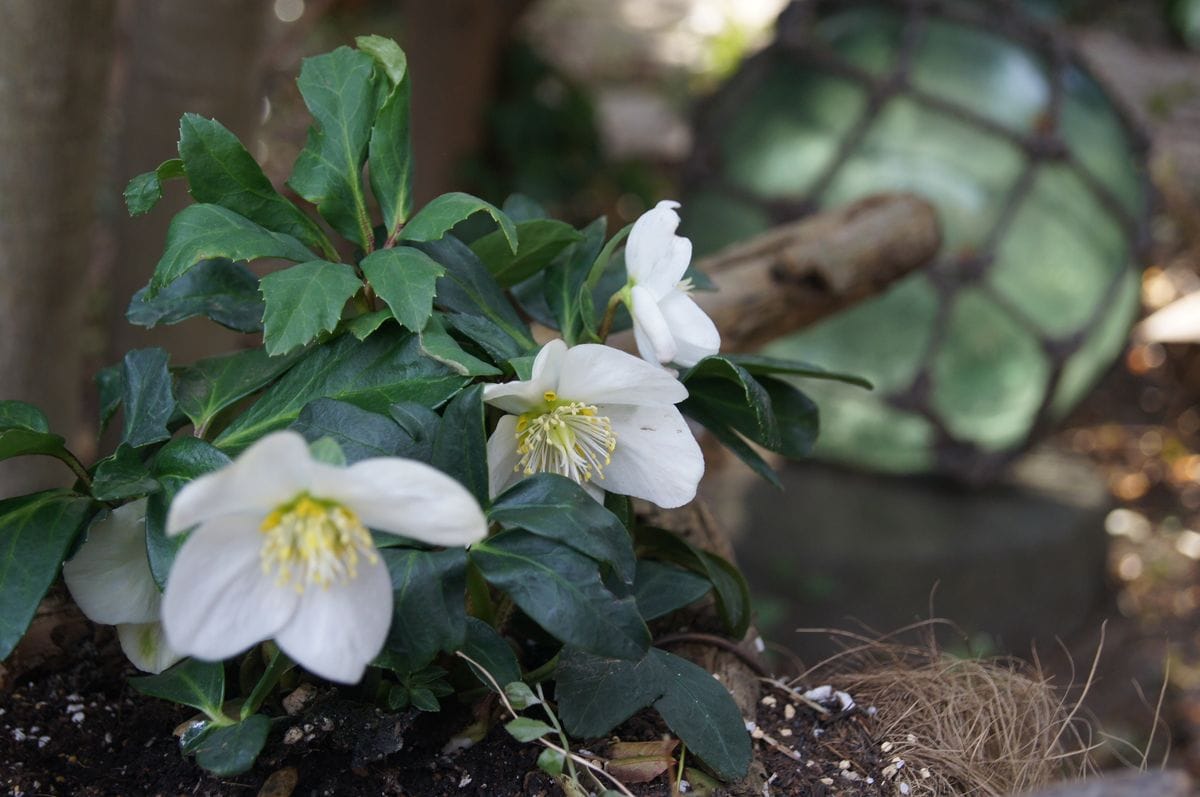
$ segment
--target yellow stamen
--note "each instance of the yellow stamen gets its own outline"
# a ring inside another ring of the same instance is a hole
[[[312,583],[325,588],[355,579],[360,556],[374,565],[378,560],[370,534],[354,512],[337,502],[319,499],[303,493],[290,502],[280,505],[266,516],[259,528],[265,537],[260,553],[263,573],[277,572],[279,586],[292,584],[299,593]]]
[[[579,402],[559,401],[555,391],[547,391],[544,395],[548,406],[519,415],[516,427],[517,451],[521,457],[514,470],[530,475],[539,472],[553,472],[583,483],[595,478],[604,479],[603,468],[611,463],[611,455],[616,447],[616,437],[609,418],[597,415],[597,407]]]

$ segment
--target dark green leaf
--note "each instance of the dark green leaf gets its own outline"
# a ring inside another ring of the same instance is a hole
[[[97,372],[95,379],[97,388],[99,408],[99,434],[103,434],[120,406],[123,393],[123,363],[118,363],[104,368]]]
[[[549,633],[562,641],[599,654],[634,659],[640,658],[649,644],[649,633],[637,610],[632,597],[618,598],[603,585],[597,562],[557,542],[518,529],[503,532],[471,547],[471,558],[489,582],[508,593],[517,606]]]
[[[447,406],[434,440],[431,464],[454,478],[467,488],[481,505],[486,505],[489,499],[489,479],[487,459],[487,436],[484,421],[483,386],[476,384],[459,393]]]
[[[266,305],[263,318],[265,347],[269,355],[285,354],[312,341],[320,332],[331,332],[340,320],[345,304],[363,285],[349,265],[318,260],[297,265],[268,275],[261,280],[260,287]]]
[[[398,548],[387,548],[379,551],[391,574],[394,593],[393,619],[385,647],[391,666],[400,670],[413,671],[428,664],[440,651],[450,652],[463,646],[466,634],[465,592],[467,556],[463,548],[455,548],[438,551],[426,551]]]
[[[34,405],[15,400],[0,400],[0,429],[19,428],[36,432],[49,433],[49,428],[48,420],[43,412]]]
[[[557,474],[539,473],[519,481],[495,500],[489,512],[489,519],[507,528],[519,527],[536,535],[559,541],[596,560],[610,565],[627,584],[634,583],[635,559],[630,536],[621,520],[598,503],[573,481]]]
[[[518,355],[531,350],[535,345],[529,330],[505,295],[503,290],[471,250],[456,238],[448,237],[434,242],[420,244],[416,247],[446,268],[446,273],[437,283],[437,305],[455,313],[484,317],[515,342]]]
[[[702,597],[713,588],[707,579],[681,568],[651,560],[640,560],[637,564],[634,593],[641,616],[648,621],[661,617],[690,604]]]
[[[167,426],[175,411],[176,403],[173,392],[172,379],[168,369],[168,353],[160,348],[149,348],[130,351],[125,356],[122,370],[124,415],[125,422],[122,441],[135,448],[169,439],[172,435]]]
[[[582,230],[582,239],[563,252],[546,271],[542,289],[546,303],[566,341],[572,345],[578,341],[583,327],[583,320],[580,304],[580,296],[591,265],[595,262],[604,243],[607,221],[604,217],[599,217]]]
[[[259,294],[259,280],[248,268],[225,259],[200,261],[184,275],[157,293],[154,299],[147,299],[148,287],[143,287],[133,297],[126,311],[126,318],[130,323],[151,329],[161,324],[174,324],[196,316],[204,316],[225,327],[242,332],[256,332],[262,329],[263,302]]]
[[[769,377],[759,377],[759,381],[770,397],[772,409],[778,424],[780,435],[779,445],[773,450],[789,458],[798,459],[808,456],[817,438],[819,429],[819,410],[817,405],[807,396],[789,383]]]
[[[433,443],[441,422],[441,417],[425,406],[412,402],[399,402],[389,407],[389,413],[408,438],[399,450],[396,455],[428,463],[432,460]]]
[[[255,714],[236,724],[213,728],[195,748],[196,763],[206,770],[220,777],[230,777],[250,770],[264,746],[271,727],[271,720],[264,715]]]
[[[113,455],[98,462],[95,469],[91,492],[98,501],[118,501],[150,494],[159,490],[160,486],[136,452],[133,447],[122,443]]]
[[[216,258],[225,258],[235,261],[246,261],[263,258],[278,258],[300,262],[311,260],[312,254],[301,242],[289,236],[269,231],[226,208],[212,204],[196,204],[186,208],[174,217],[168,230],[165,251],[157,264],[146,295],[146,299],[153,299],[159,291],[186,273],[199,262]]]
[[[647,557],[672,562],[705,577],[714,587],[718,610],[732,637],[741,638],[749,627],[751,612],[749,590],[743,575],[737,569],[723,558],[697,548],[671,532],[647,526],[638,526],[636,537],[640,557]]]
[[[191,195],[197,202],[221,205],[268,230],[288,235],[329,256],[333,254],[330,244],[316,223],[292,203],[277,192],[258,164],[233,133],[215,120],[188,113],[180,119],[179,151],[187,176]]]
[[[128,684],[142,694],[198,709],[216,721],[222,716],[221,709],[224,699],[224,665],[219,662],[206,662],[194,659],[186,659],[157,675],[129,678]]]
[[[702,405],[713,415],[756,442],[771,450],[776,450],[780,444],[780,434],[769,395],[759,382],[745,370],[727,358],[718,355],[705,358],[680,377],[689,392],[689,401]]]
[[[555,729],[550,725],[542,721],[526,717],[517,717],[505,724],[505,730],[518,741],[524,743],[531,742],[546,735],[555,733]]]
[[[27,455],[49,455],[63,460],[67,457],[64,438],[55,434],[37,432],[17,427],[6,429],[0,429],[0,460]]]
[[[150,463],[150,470],[163,489],[151,495],[148,502],[146,520],[148,558],[153,578],[160,588],[164,587],[176,554],[186,538],[184,534],[168,537],[165,532],[166,517],[170,503],[182,487],[196,477],[228,465],[232,461],[225,454],[208,443],[194,437],[181,437],[171,441],[158,452]]]
[[[478,346],[494,361],[499,362],[511,361],[525,355],[530,350],[509,336],[497,325],[486,318],[479,316],[454,313],[441,316],[445,323]]]
[[[520,681],[521,669],[513,649],[506,640],[487,623],[469,615],[466,619],[466,635],[462,651],[486,670],[502,688],[507,684]],[[477,673],[482,684],[491,687],[488,679]]]
[[[467,353],[451,335],[447,332],[439,315],[431,315],[420,335],[421,349],[427,355],[465,376],[484,376],[499,375],[501,370]]]
[[[264,349],[252,349],[200,360],[184,369],[179,375],[176,391],[180,408],[188,417],[197,429],[203,431],[208,428],[218,413],[275,380],[289,369],[303,356],[305,352],[294,352],[285,356],[270,357]]]
[[[302,407],[316,398],[334,398],[377,412],[385,412],[396,401],[413,401],[428,407],[438,406],[461,388],[468,381],[442,364],[421,355],[418,337],[395,327],[385,327],[362,343],[347,335],[312,350],[216,439],[216,444],[226,451],[239,451],[270,431],[285,427],[297,418]]]
[[[727,423],[705,405],[689,398],[679,405],[679,409],[687,416],[704,427],[720,442],[760,476],[778,489],[783,490],[782,483],[772,467]]]
[[[511,252],[516,253],[518,246],[518,235],[515,225],[500,209],[481,199],[459,191],[442,195],[434,199],[417,213],[401,232],[401,240],[424,242],[439,241],[455,225],[478,212],[487,212],[499,226]]]
[[[857,375],[830,371],[819,366],[799,361],[753,354],[730,354],[721,356],[734,363],[753,375],[789,375],[816,379],[840,381],[870,390],[874,387],[869,380]]]
[[[0,660],[7,658],[25,632],[39,603],[56,576],[64,557],[81,530],[95,510],[92,500],[64,490],[52,490],[0,501]]]
[[[372,55],[383,69],[390,85],[372,128],[369,145],[370,177],[372,191],[380,205],[387,234],[391,235],[410,217],[412,206],[412,155],[410,125],[410,82],[407,76],[407,62],[403,50],[392,40],[377,36],[363,36],[355,39],[359,49]]]
[[[638,662],[604,658],[568,647],[564,650],[556,672],[556,691],[561,719],[568,732],[583,737],[601,736],[645,706],[653,705],[676,735],[721,777],[730,780],[744,776],[750,763],[751,743],[738,708],[726,688],[707,671],[690,662],[654,647]]]
[[[297,159],[288,183],[300,196],[317,205],[321,215],[343,236],[366,248],[371,234],[361,179],[369,138],[377,107],[377,90],[373,80],[374,60],[367,54],[343,46],[327,54],[304,59],[298,84],[306,105],[314,118],[314,124],[309,128],[307,145]]]
[[[356,316],[344,322],[344,328],[357,339],[362,341],[378,330],[383,323],[393,318],[391,310],[386,308]]]
[[[312,443],[324,437],[332,439],[341,447],[347,463],[353,463],[369,457],[399,456],[410,436],[389,417],[362,409],[352,404],[330,399],[317,399],[304,407],[291,427]]]
[[[571,244],[582,239],[582,235],[568,224],[552,219],[538,219],[517,224],[518,247],[515,253],[511,250],[504,230],[497,230],[474,241],[470,248],[486,266],[501,286],[510,287],[547,267],[556,256]]]
[[[437,280],[444,275],[445,269],[420,250],[410,247],[402,246],[377,251],[364,258],[360,265],[366,277],[378,295],[388,305],[397,321],[414,332],[420,332],[430,318]]]
[[[125,188],[124,197],[129,215],[134,217],[146,214],[158,203],[162,196],[162,185],[166,180],[185,177],[181,159],[171,159],[162,163],[153,171],[140,174],[131,179]]]

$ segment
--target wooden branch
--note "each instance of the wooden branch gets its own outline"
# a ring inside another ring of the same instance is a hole
[[[695,293],[693,297],[715,322],[722,335],[722,350],[733,351],[751,350],[771,340],[807,326],[850,305],[877,294],[916,269],[930,262],[942,244],[936,212],[928,202],[912,194],[878,194],[845,207],[778,227],[746,243],[735,245],[697,262],[697,268],[711,277],[718,291]]]

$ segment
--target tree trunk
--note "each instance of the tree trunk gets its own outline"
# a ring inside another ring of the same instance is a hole
[[[185,111],[219,119],[254,152],[253,136],[260,120],[265,41],[271,3],[267,0],[127,0],[122,5],[121,30],[125,51],[121,66],[121,118],[111,191],[116,196],[132,176],[152,169],[165,160],[177,156],[178,120]],[[124,316],[130,297],[147,283],[162,252],[170,218],[189,203],[181,182],[166,185],[163,199],[150,215],[130,220],[118,196],[111,202],[113,236],[107,288],[109,342],[105,364],[117,361],[128,349],[159,345],[171,353],[173,362],[183,362],[239,347],[239,336],[201,319],[149,331],[129,325]]]
[[[109,76],[115,0],[0,0],[0,345],[0,398],[26,400],[46,410],[53,429],[74,441],[82,435],[84,383],[81,366],[86,342],[81,317],[85,307],[84,282],[93,242],[103,116]],[[55,484],[70,483],[70,474],[53,461],[38,459],[0,463],[0,498]]]

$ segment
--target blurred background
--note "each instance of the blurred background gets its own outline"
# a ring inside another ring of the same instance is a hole
[[[309,120],[294,82],[301,59],[373,33],[397,38],[410,57],[418,203],[449,190],[466,190],[498,204],[520,192],[576,225],[607,214],[611,234],[664,197],[681,199],[685,230],[700,257],[811,213],[885,191],[915,191],[938,208],[943,244],[929,264],[878,297],[768,345],[768,351],[867,376],[877,389],[803,383],[820,405],[823,431],[812,463],[781,465],[783,494],[734,461],[711,455],[704,491],[731,532],[758,599],[759,625],[772,642],[811,658],[827,652],[827,639],[795,629],[834,626],[887,631],[933,615],[958,624],[941,639],[955,655],[1034,654],[1064,687],[1100,648],[1100,677],[1086,701],[1106,732],[1139,747],[1150,738],[1158,690],[1168,689],[1156,755],[1172,742],[1174,760],[1200,773],[1200,354],[1200,309],[1131,339],[1134,322],[1200,288],[1200,0],[584,0],[0,0],[0,396],[36,402],[87,459],[97,451],[98,373],[132,347],[164,346],[177,364],[257,342],[197,320],[149,332],[126,323],[124,309],[157,262],[171,215],[188,201],[177,181],[151,216],[129,220],[120,195],[128,179],[172,157],[183,111],[215,117],[239,135],[279,185],[303,145]],[[54,482],[56,469],[0,463],[0,498]]]

